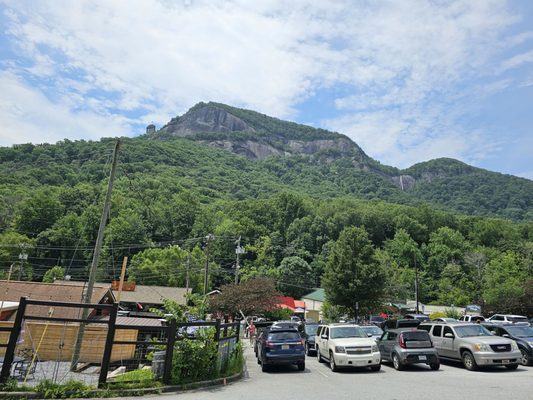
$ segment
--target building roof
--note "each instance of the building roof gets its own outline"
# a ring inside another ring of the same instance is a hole
[[[287,308],[293,310],[295,309],[294,298],[286,296],[280,296],[276,298],[277,300],[277,304],[282,308]]]
[[[161,319],[155,318],[129,317],[123,316],[117,316],[116,321],[116,325],[136,326],[149,327],[161,327],[164,320],[162,317]],[[110,316],[103,316],[98,318],[99,320],[104,321],[108,321]]]
[[[325,300],[325,293],[324,289],[319,288],[314,291],[306,295],[302,296],[302,299],[311,300],[322,302],[326,301]]]
[[[56,282],[52,283],[17,281],[10,281],[0,280],[0,300],[18,302],[22,296],[32,300],[44,300],[73,303],[81,303],[83,292],[86,284],[82,282],[71,282],[64,284]],[[113,295],[108,285],[95,284],[91,300],[92,304],[107,303],[113,300]],[[53,312],[53,317],[78,318],[81,314],[81,309],[77,308],[56,307]],[[26,310],[26,315],[47,316],[49,312],[49,307],[45,306],[41,306],[29,305]]]
[[[185,296],[187,292],[186,288],[155,286],[136,285],[134,291],[122,291],[120,298],[120,302],[129,303],[152,304],[163,304],[163,299],[169,299],[173,300],[179,304],[186,304],[186,298]],[[118,298],[118,291],[113,291],[115,298]]]

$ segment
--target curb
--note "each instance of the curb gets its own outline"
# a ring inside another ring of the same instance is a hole
[[[215,380],[202,381],[179,385],[174,385],[162,386],[154,388],[124,389],[116,390],[120,392],[122,397],[129,394],[133,396],[141,396],[149,394],[157,394],[202,389],[217,386],[223,386],[229,383],[240,380],[244,375],[246,370],[246,365],[241,372],[227,377],[214,379]],[[35,392],[0,392],[0,399],[40,399],[39,395]],[[89,392],[96,397],[101,393],[110,391],[107,389],[99,389]]]

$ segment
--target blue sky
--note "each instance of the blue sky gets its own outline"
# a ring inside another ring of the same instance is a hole
[[[418,162],[439,157],[452,157],[485,169],[533,178],[533,2],[518,0],[299,1],[239,1],[61,0],[0,0],[0,144],[55,142],[62,139],[97,139],[103,136],[136,136],[152,121],[159,127],[200,101],[217,101],[294,121],[345,133],[381,163],[404,168]]]

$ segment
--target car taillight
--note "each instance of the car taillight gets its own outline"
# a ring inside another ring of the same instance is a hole
[[[274,343],[269,341],[267,341],[266,344],[267,347],[271,347],[274,346]]]
[[[403,334],[400,334],[399,339],[399,344],[401,348],[406,348],[405,344],[405,340],[404,339]]]

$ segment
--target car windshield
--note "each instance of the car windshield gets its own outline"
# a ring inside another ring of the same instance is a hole
[[[486,336],[490,336],[492,335],[488,329],[481,325],[473,324],[475,325],[462,326],[456,327],[455,330],[457,334],[458,337],[467,337]]]
[[[367,333],[371,333],[373,336],[377,336],[378,334],[380,337],[383,332],[383,330],[376,326],[366,326],[360,328]]]
[[[533,328],[526,326],[518,326],[514,327],[506,327],[507,331],[512,335],[516,337],[533,337]]]
[[[285,329],[289,328],[293,329],[297,329],[298,325],[297,323],[287,322],[283,323],[276,323],[272,325],[272,328],[279,329]]]
[[[347,326],[343,327],[339,327],[331,328],[331,337],[332,339],[341,338],[364,337],[368,336],[362,331],[360,327],[352,326]]]
[[[305,329],[306,334],[311,335],[315,335],[318,327],[318,325],[307,325],[306,324]]]
[[[371,316],[370,319],[370,321],[379,322],[381,322],[385,321],[385,318],[378,316]]]
[[[300,336],[298,332],[290,331],[282,331],[280,332],[273,332],[269,333],[268,337],[268,341],[273,341],[292,340],[299,340]]]

